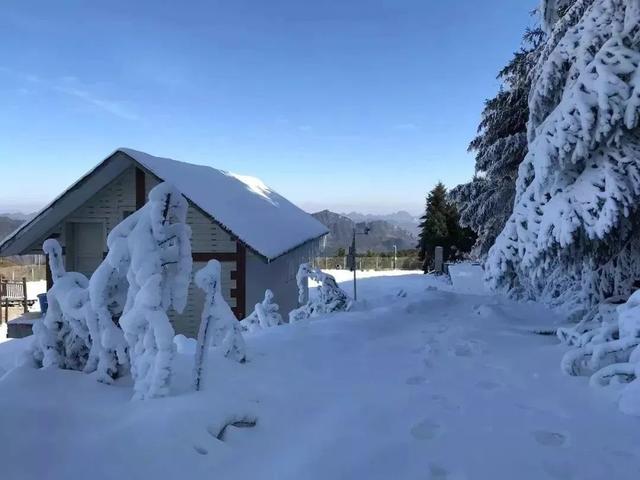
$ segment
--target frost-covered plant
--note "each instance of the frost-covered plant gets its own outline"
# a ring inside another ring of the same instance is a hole
[[[533,298],[568,309],[580,317],[605,298],[629,295],[640,272],[638,205],[640,200],[640,139],[638,127],[640,99],[640,4],[634,0],[579,0],[572,2],[548,2],[558,15],[535,69],[532,89],[529,99],[528,152],[519,169],[513,213],[489,254],[485,271],[491,287],[521,298]]]
[[[111,383],[118,373],[118,362],[126,363],[125,347],[121,333],[109,317],[107,327],[102,327],[102,322],[90,303],[90,281],[82,274],[75,272],[66,272],[63,264],[61,247],[55,239],[44,241],[43,250],[48,256],[54,284],[47,294],[49,307],[42,321],[34,323],[34,341],[32,353],[37,366],[54,367],[84,371],[88,373],[96,372],[97,380],[106,383]]]
[[[351,305],[350,300],[346,294],[337,284],[334,277],[321,271],[312,267],[307,262],[300,265],[296,277],[299,294],[299,303],[303,305],[289,313],[289,322],[293,323],[300,320],[328,313],[348,310]],[[306,299],[308,289],[307,286],[308,279],[316,281],[319,285],[317,291],[317,295],[313,298]]]
[[[87,365],[91,348],[91,343],[89,331],[86,321],[86,307],[89,303],[88,294],[88,279],[83,275],[76,272],[66,272],[62,258],[62,248],[56,240],[51,239],[44,241],[43,250],[48,257],[52,278],[54,284],[47,293],[48,309],[41,322],[35,322],[33,327],[35,340],[33,346],[33,356],[38,366],[63,368],[77,370],[83,370]]]
[[[171,361],[173,354],[173,329],[165,312],[171,307],[181,312],[185,306],[192,265],[190,229],[186,223],[187,201],[173,186],[162,183],[150,191],[148,203],[113,229],[107,240],[109,252],[90,279],[77,272],[66,272],[62,260],[62,250],[57,241],[51,239],[44,242],[43,249],[48,256],[54,284],[47,294],[49,307],[44,319],[34,325],[35,340],[32,354],[38,365],[96,372],[99,381],[110,383],[129,363],[135,386],[135,398],[148,398],[166,395],[168,391]],[[122,331],[114,321],[121,315]]]
[[[203,370],[207,363],[208,352],[210,347],[215,347],[221,350],[224,356],[241,363],[246,360],[246,350],[239,323],[228,304],[224,300],[221,289],[221,264],[216,260],[212,260],[195,274],[195,284],[206,293],[197,340],[194,373],[194,390],[200,390],[202,385]]]
[[[112,298],[121,299],[120,284],[121,267],[127,266],[128,290],[123,314],[120,321],[128,347],[131,371],[134,382],[134,398],[141,399],[166,396],[169,392],[172,359],[174,354],[174,331],[166,312],[171,307],[179,313],[185,308],[192,266],[192,259],[190,239],[191,235],[190,227],[186,223],[187,201],[174,187],[166,183],[161,183],[150,191],[148,203],[111,231],[110,240],[115,251],[111,273],[114,287],[110,294]]]
[[[627,413],[640,414],[640,290],[638,290],[624,303],[614,308],[612,303],[604,304],[600,309],[602,317],[595,328],[588,330],[580,336],[571,337],[573,348],[563,356],[562,367],[565,372],[572,375],[582,375],[591,376],[590,381],[591,386],[605,386],[613,382],[629,384],[621,391],[620,408]],[[562,338],[567,333],[559,332]]]
[[[274,294],[270,289],[266,289],[264,299],[261,303],[257,303],[253,312],[240,322],[240,326],[243,331],[250,332],[279,325],[283,323],[283,319],[279,311],[279,305],[274,302]]]

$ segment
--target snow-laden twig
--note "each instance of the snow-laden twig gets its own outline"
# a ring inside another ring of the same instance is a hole
[[[224,356],[241,363],[246,360],[246,350],[239,323],[223,297],[221,290],[221,264],[216,260],[212,260],[195,274],[195,284],[205,292],[205,302],[203,308],[200,327],[198,334],[195,358],[194,375],[194,390],[201,390],[205,368],[207,364],[208,352],[211,347],[215,347],[221,350]]]
[[[264,300],[260,303],[256,304],[253,312],[239,323],[243,331],[250,332],[279,325],[283,323],[283,319],[280,313],[278,304],[274,302],[274,295],[272,291],[268,289],[265,292]]]
[[[299,294],[299,303],[305,303],[300,307],[295,309],[289,313],[289,322],[293,323],[303,319],[329,313],[348,310],[352,303],[346,294],[337,284],[334,277],[321,271],[312,267],[307,262],[300,265],[296,276]],[[309,278],[319,283],[317,294],[314,298],[307,299],[308,293],[307,283]]]

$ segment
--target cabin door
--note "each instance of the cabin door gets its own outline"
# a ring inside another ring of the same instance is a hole
[[[71,245],[72,249],[71,256],[73,259],[73,269],[90,277],[103,260],[104,242],[104,225],[100,222],[75,222],[71,224],[72,240]]]

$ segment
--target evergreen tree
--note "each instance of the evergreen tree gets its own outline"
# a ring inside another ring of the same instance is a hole
[[[578,316],[607,297],[629,295],[636,279],[640,278],[640,219],[638,213],[640,197],[640,31],[640,4],[635,0],[580,0],[569,2],[547,0],[543,4],[546,20],[555,19],[554,25],[546,25],[549,34],[535,67],[529,101],[528,152],[519,169],[513,213],[489,254],[486,271],[488,280],[493,287],[521,297],[538,299],[570,309]]]
[[[497,76],[502,84],[499,93],[493,98],[486,101],[476,137],[471,141],[468,150],[476,153],[475,175],[471,182],[458,186],[450,192],[450,197],[460,211],[460,223],[478,232],[478,240],[475,249],[478,255],[484,257],[503,228],[512,211],[515,194],[515,184],[519,165],[525,157],[527,150],[526,128],[528,113],[527,101],[530,88],[530,74],[541,47],[543,35],[540,29],[526,31],[522,49],[514,54],[511,60]]]
[[[435,246],[443,247],[444,259],[449,260],[457,258],[470,250],[475,241],[475,234],[470,229],[461,227],[459,223],[459,215],[455,206],[447,200],[447,191],[444,185],[440,181],[427,195],[425,213],[421,218],[418,248],[420,258],[423,262],[423,269],[426,273],[432,265]]]

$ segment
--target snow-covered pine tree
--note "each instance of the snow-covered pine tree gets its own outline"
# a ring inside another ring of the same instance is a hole
[[[447,234],[447,216],[446,211],[448,207],[446,187],[439,181],[429,193],[426,200],[425,208],[425,212],[420,219],[418,241],[418,251],[419,259],[423,261],[425,266],[423,270],[428,271],[435,247],[444,245]]]
[[[117,249],[123,249],[114,256],[114,263],[128,262],[127,278],[128,282],[127,297],[120,323],[127,341],[136,400],[165,396],[169,393],[171,366],[175,348],[173,341],[174,331],[166,312],[171,307],[180,312],[185,308],[192,267],[192,259],[190,239],[191,231],[186,223],[187,201],[175,188],[166,183],[162,183],[150,190],[148,203],[112,231],[113,237],[126,239],[126,247],[124,241],[117,241]]]
[[[557,23],[564,15],[568,9],[577,0],[542,0],[539,7],[539,12],[541,27],[544,32],[548,34],[551,32]]]
[[[299,294],[299,303],[303,305],[289,313],[289,322],[292,323],[308,318],[329,313],[348,310],[351,306],[351,302],[346,294],[337,284],[334,277],[323,272],[319,269],[313,268],[309,263],[302,263],[299,268],[296,277]],[[308,278],[319,283],[317,294],[312,298],[306,298],[308,291],[307,286]]]
[[[529,102],[528,153],[519,169],[514,211],[488,257],[486,273],[492,287],[523,297],[542,299],[554,305],[562,305],[579,314],[607,297],[628,295],[640,273],[640,240],[637,209],[640,192],[638,109],[640,105],[640,76],[638,69],[640,58],[640,6],[637,0],[577,0],[556,22],[542,51],[536,69]]]
[[[501,83],[500,92],[493,98],[486,101],[476,137],[471,141],[468,150],[476,153],[475,174],[472,181],[458,186],[449,192],[449,196],[459,211],[461,225],[471,228],[478,236],[474,251],[477,256],[485,257],[509,218],[513,207],[518,167],[526,155],[527,149],[526,127],[528,115],[528,97],[531,85],[530,74],[542,45],[543,34],[540,29],[526,31],[523,40],[523,46],[497,76]]]
[[[419,257],[423,262],[423,270],[427,273],[432,265],[434,250],[436,246],[442,246],[444,250],[444,260],[456,259],[461,253],[468,253],[475,242],[476,238],[475,234],[471,229],[460,226],[460,217],[455,205],[448,201],[446,187],[439,181],[427,196],[425,214],[421,217],[419,239],[417,247]]]
[[[243,331],[250,332],[261,329],[279,325],[283,323],[283,319],[279,311],[279,305],[274,302],[274,294],[269,288],[265,292],[264,300],[260,303],[256,304],[253,312],[240,322],[240,326]]]
[[[195,284],[204,291],[206,295],[197,340],[194,371],[194,390],[201,390],[204,368],[206,367],[209,348],[215,347],[221,350],[224,356],[240,363],[246,362],[246,348],[239,323],[229,306],[224,299],[221,289],[221,264],[216,260],[212,260],[195,274]]]
[[[487,278],[493,287],[520,297],[539,299],[565,309],[581,319],[574,329],[560,329],[559,337],[574,347],[564,357],[562,365],[567,374],[592,375],[592,384],[607,384],[612,377],[622,381],[632,381],[638,372],[634,367],[639,359],[640,330],[627,325],[637,325],[636,293],[625,305],[615,309],[615,305],[630,295],[640,278],[640,221],[638,209],[640,194],[640,0],[578,0],[562,4],[564,8],[545,18],[557,18],[537,64],[529,100],[528,153],[519,170],[514,211],[489,255],[486,267]],[[548,1],[543,9],[559,4]]]

